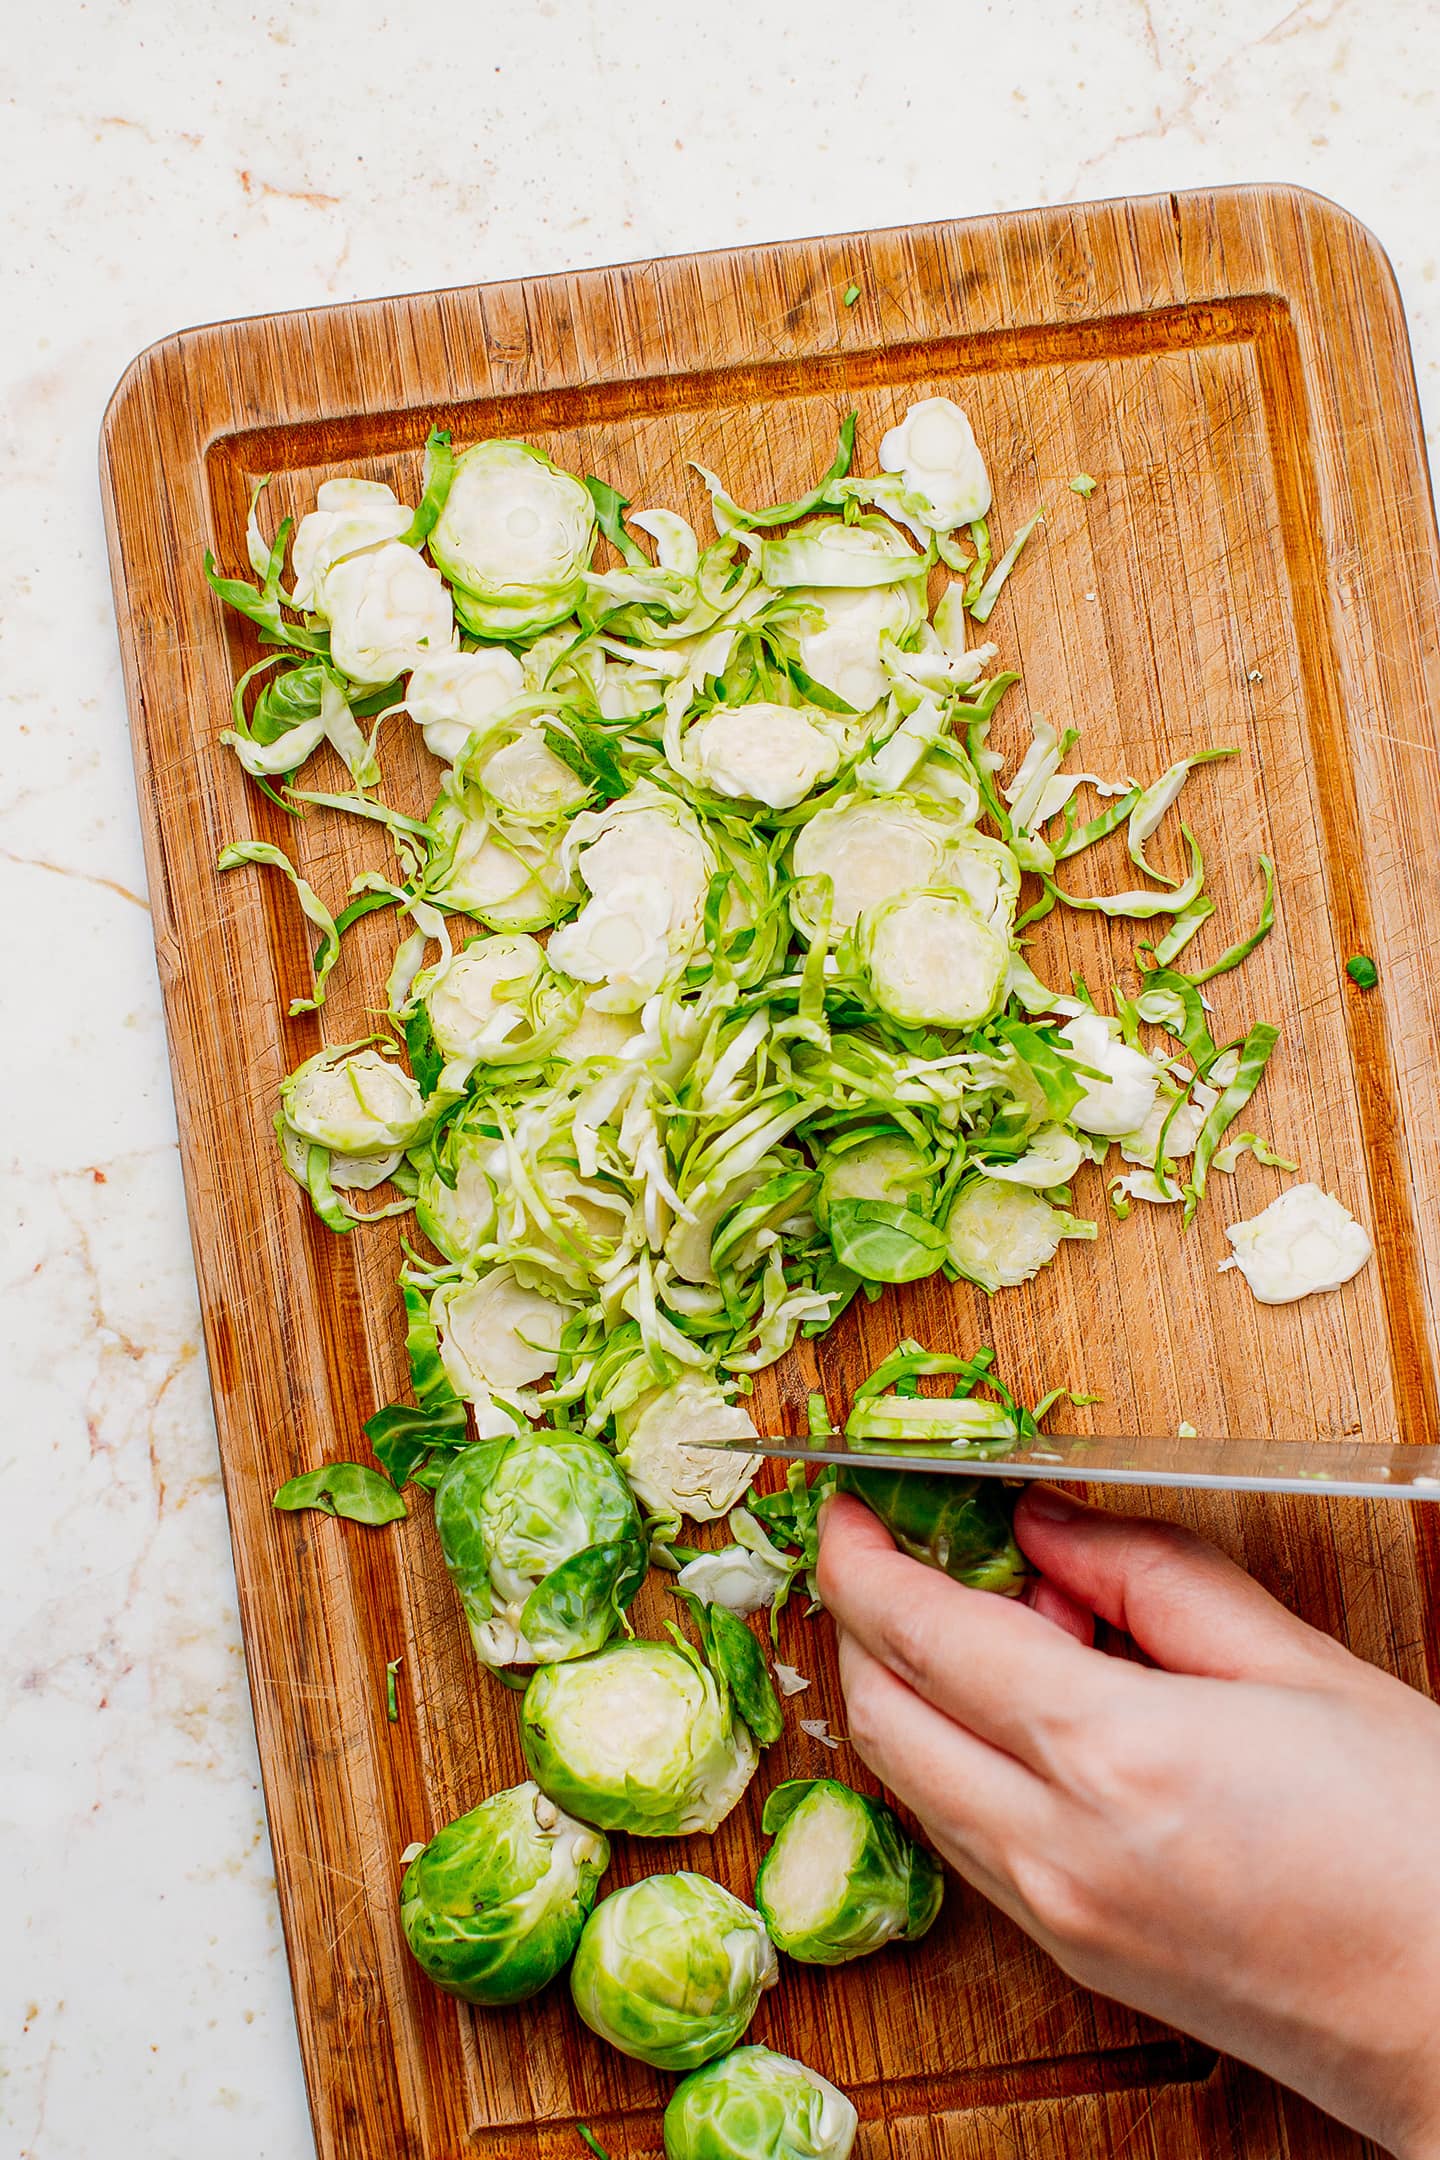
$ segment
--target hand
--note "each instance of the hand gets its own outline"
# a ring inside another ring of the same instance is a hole
[[[1016,1537],[1041,1576],[1027,1604],[969,1590],[897,1552],[880,1523],[853,1497],[836,1498],[823,1518],[819,1589],[837,1624],[851,1739],[875,1773],[914,1810],[953,1867],[1040,1942],[1070,1976],[1262,2069],[1407,2160],[1440,2157],[1440,1709],[1300,1621],[1210,1545],[1177,1527],[1085,1509],[1052,1488],[1030,1488],[1016,1513]],[[1092,1647],[1094,1615],[1127,1632],[1153,1665],[1102,1655]]]

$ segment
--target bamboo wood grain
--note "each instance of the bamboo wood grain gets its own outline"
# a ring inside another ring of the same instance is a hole
[[[906,1330],[940,1348],[993,1340],[1019,1391],[1083,1382],[1105,1396],[1099,1418],[1137,1429],[1434,1436],[1440,1310],[1438,552],[1405,326],[1389,268],[1373,238],[1330,203],[1283,187],[1162,196],[609,269],[214,326],[172,337],[138,358],[109,411],[102,479],[192,1226],[282,1910],[322,2160],[561,2160],[590,2121],[618,2160],[656,2156],[666,2082],[590,2040],[559,1988],[517,2011],[482,2018],[439,1996],[407,1961],[394,1913],[399,1851],[522,1770],[512,1699],[475,1671],[421,1510],[379,1534],[316,1516],[276,1517],[274,1486],[297,1470],[356,1452],[360,1420],[404,1384],[393,1224],[337,1240],[279,1171],[268,1124],[279,1077],[323,1039],[315,1016],[283,1017],[308,975],[307,944],[287,890],[244,871],[220,880],[220,847],[254,833],[292,849],[333,899],[356,870],[384,861],[380,834],[322,814],[293,824],[254,792],[217,738],[234,675],[258,651],[199,576],[206,545],[243,573],[243,520],[260,476],[272,523],[333,471],[414,485],[432,421],[466,440],[519,433],[563,463],[704,519],[703,461],[744,499],[797,494],[824,464],[849,404],[870,470],[882,431],[915,396],[946,390],[974,417],[993,472],[1001,537],[1042,501],[1049,513],[989,627],[1025,681],[1003,710],[1000,741],[1014,744],[1028,710],[1082,725],[1088,764],[1152,776],[1175,756],[1232,741],[1242,754],[1204,769],[1186,795],[1221,911],[1195,949],[1208,959],[1254,918],[1256,854],[1274,855],[1282,882],[1278,933],[1240,973],[1214,985],[1217,1038],[1270,1015],[1284,1039],[1253,1116],[1375,1229],[1378,1263],[1341,1294],[1292,1309],[1257,1308],[1234,1275],[1217,1278],[1225,1222],[1257,1209],[1280,1180],[1251,1161],[1184,1237],[1168,1209],[1064,1247],[1054,1269],[994,1302],[937,1280],[847,1316],[833,1337],[786,1360],[757,1390],[759,1415],[797,1419],[805,1389],[844,1401],[854,1380]],[[1364,2148],[1263,2081],[1069,1984],[1004,1921],[954,1884],[933,1937],[834,1975],[787,1968],[753,2035],[823,2066],[856,2096],[864,2160],[1336,2159]],[[1229,1499],[1178,1505],[1303,1613],[1432,1690],[1440,1561],[1430,1510]],[[748,1802],[712,1844],[619,1842],[611,1884],[664,1865],[701,1865],[747,1896],[757,1855],[760,1788],[832,1765],[790,1722]],[[1039,971],[1134,983],[1131,939],[1097,917],[1052,917],[1033,944]],[[365,921],[348,940],[323,1025],[327,1041],[363,1034],[387,959],[384,925]],[[844,1725],[825,1623],[788,1618],[782,1654],[815,1677],[807,1707]],[[437,770],[397,724],[386,741],[387,793],[423,814]],[[1368,997],[1344,980],[1345,957],[1376,956],[1382,988]],[[386,1718],[384,1668],[401,1654],[399,1724]],[[1104,1214],[1098,1172],[1079,1183],[1081,1211]],[[1088,505],[1066,487],[1087,470],[1100,486]]]

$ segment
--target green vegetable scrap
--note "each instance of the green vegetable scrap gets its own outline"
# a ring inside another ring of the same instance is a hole
[[[1346,962],[1346,973],[1359,989],[1368,990],[1375,988],[1379,980],[1379,971],[1373,959],[1364,954],[1355,954]]]
[[[851,282],[846,288],[842,297],[844,306],[852,309],[861,296],[861,290],[858,284]]]
[[[1071,491],[1087,499],[1093,495],[1098,484],[1094,478],[1086,473],[1080,473],[1071,478],[1068,484]]]
[[[406,1517],[408,1507],[391,1483],[376,1470],[354,1462],[340,1462],[294,1477],[281,1486],[274,1497],[273,1506],[280,1511],[315,1510],[345,1519],[376,1526]]]

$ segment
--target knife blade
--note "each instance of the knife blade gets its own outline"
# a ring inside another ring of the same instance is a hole
[[[890,1443],[848,1439],[843,1432],[829,1432],[813,1439],[768,1435],[752,1439],[707,1439],[694,1444],[725,1451],[824,1465],[1123,1486],[1431,1501],[1440,1499],[1440,1445],[1356,1441],[1303,1441],[1043,1433],[1035,1443]]]

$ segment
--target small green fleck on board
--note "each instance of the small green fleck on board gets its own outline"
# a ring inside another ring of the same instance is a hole
[[[1084,472],[1073,477],[1068,483],[1071,491],[1087,499],[1094,493],[1098,483],[1093,477]]]
[[[399,1722],[399,1712],[397,1686],[397,1675],[404,1658],[396,1658],[386,1664],[386,1699],[387,1719],[393,1724]]]
[[[1346,962],[1346,973],[1361,990],[1370,990],[1378,985],[1379,973],[1375,962],[1367,954],[1355,954]]]
[[[843,295],[843,303],[846,308],[853,308],[857,303],[861,295],[860,287],[852,281],[847,287]]]

